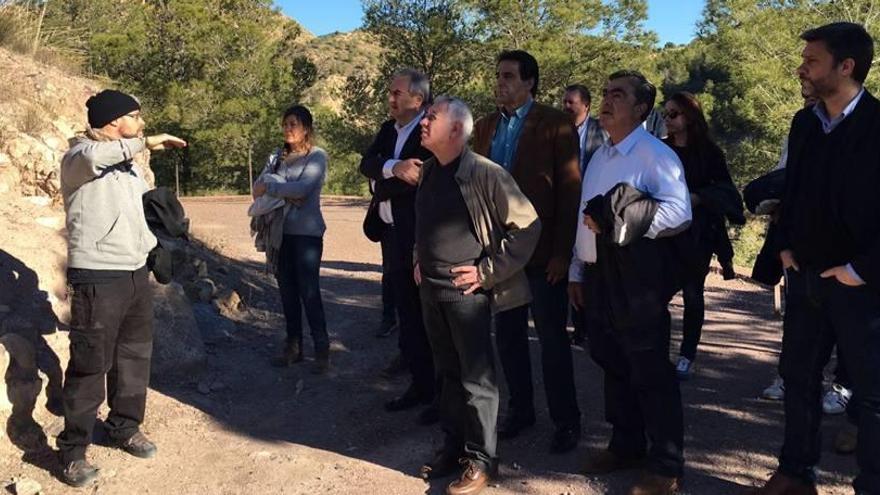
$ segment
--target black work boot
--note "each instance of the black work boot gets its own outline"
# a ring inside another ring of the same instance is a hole
[[[151,458],[155,456],[157,450],[156,445],[147,438],[142,432],[138,431],[128,439],[123,441],[117,441],[117,446],[126,452],[136,457],[143,458]]]
[[[84,459],[78,459],[70,462],[65,466],[60,476],[61,481],[70,486],[75,487],[82,487],[95,481],[98,475],[98,469],[91,465]]]

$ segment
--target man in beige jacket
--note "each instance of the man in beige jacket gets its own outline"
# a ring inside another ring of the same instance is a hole
[[[460,458],[467,460],[461,477],[448,486],[447,493],[455,495],[476,494],[486,486],[496,463],[496,430],[499,396],[494,367],[490,331],[491,314],[529,303],[531,296],[523,269],[531,257],[540,236],[540,224],[535,210],[508,172],[498,165],[466,148],[466,144],[473,128],[473,118],[467,106],[458,99],[442,97],[437,99],[421,121],[421,144],[435,155],[423,164],[416,201],[415,264],[414,275],[419,286],[423,315],[437,374],[441,381],[440,418],[446,437],[443,447],[432,460],[422,467],[422,476],[427,479],[442,477],[454,471]]]

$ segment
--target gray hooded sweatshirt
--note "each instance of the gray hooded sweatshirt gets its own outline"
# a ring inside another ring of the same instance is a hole
[[[134,271],[145,265],[148,254],[158,241],[148,228],[143,209],[142,196],[149,188],[144,180],[142,171],[132,161],[133,156],[144,149],[144,140],[140,138],[113,140],[96,140],[89,136],[79,136],[71,140],[69,150],[62,159],[60,176],[65,209],[68,234],[68,267],[95,270],[117,270]]]

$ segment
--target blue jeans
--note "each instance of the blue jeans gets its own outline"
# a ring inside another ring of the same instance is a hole
[[[303,337],[302,320],[302,309],[304,306],[316,354],[326,354],[329,350],[329,341],[319,282],[319,272],[324,240],[320,237],[295,235],[284,235],[275,276],[279,286],[286,322],[287,338],[288,342],[298,342],[301,347]]]
[[[533,298],[531,305],[526,305],[496,314],[496,345],[510,395],[508,414],[526,417],[534,415],[534,405],[528,334],[528,317],[530,309],[540,343],[544,384],[551,418],[557,427],[579,427],[580,417],[573,376],[573,367],[570,343],[566,329],[568,307],[567,280],[563,280],[554,285],[548,284],[544,268],[527,268],[526,272]]]

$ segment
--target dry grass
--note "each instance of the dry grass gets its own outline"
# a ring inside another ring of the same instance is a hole
[[[82,35],[73,29],[59,26],[50,26],[45,23],[41,23],[40,10],[35,3],[0,0],[0,46],[21,54],[28,55],[39,61],[73,73],[79,73],[86,62],[86,52],[81,48],[83,44]]]

